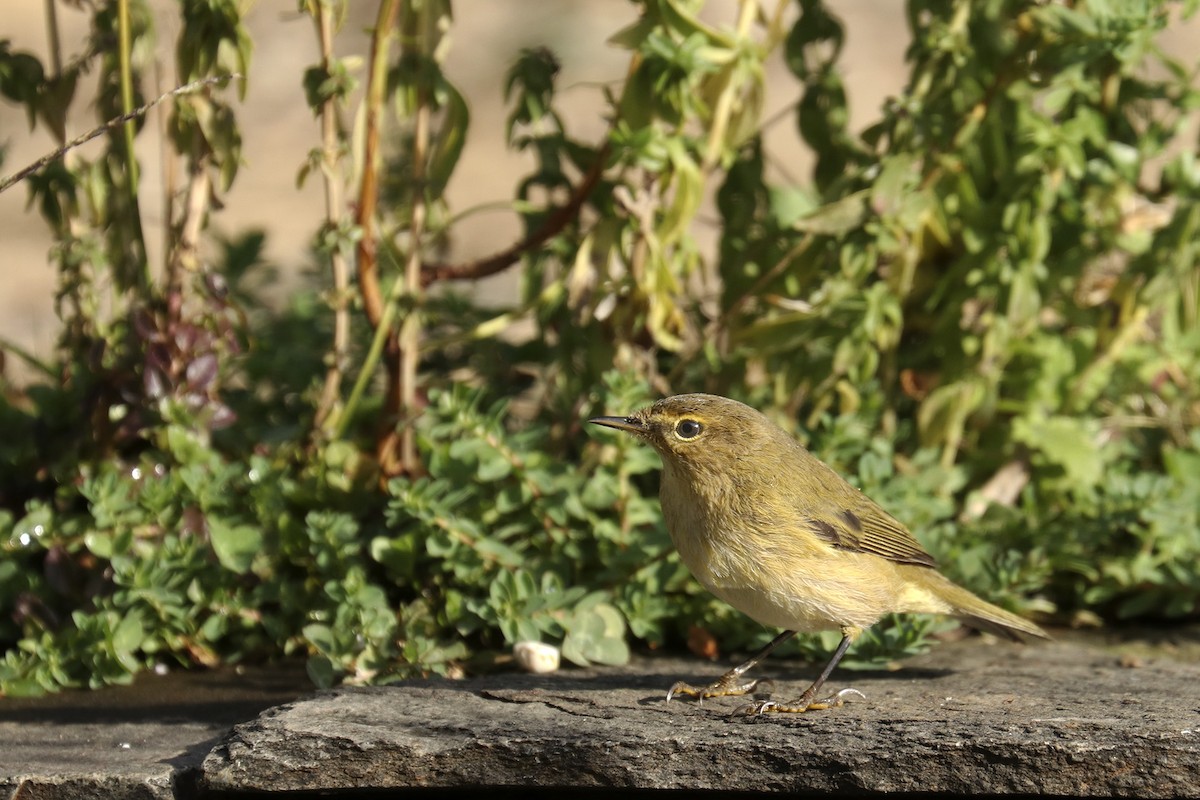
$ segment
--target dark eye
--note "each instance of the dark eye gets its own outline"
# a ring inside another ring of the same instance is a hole
[[[684,419],[677,423],[675,430],[677,436],[681,439],[688,440],[696,438],[702,432],[703,426],[698,422],[691,419]]]

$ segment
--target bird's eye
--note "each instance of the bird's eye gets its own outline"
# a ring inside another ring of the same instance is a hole
[[[675,430],[676,434],[680,439],[689,440],[696,438],[702,432],[703,426],[697,421],[690,419],[684,419],[677,423]]]

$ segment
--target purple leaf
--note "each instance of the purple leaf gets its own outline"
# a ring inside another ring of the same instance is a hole
[[[218,430],[230,427],[237,421],[237,415],[228,406],[218,402],[214,404],[212,417],[209,426],[211,430]]]
[[[153,400],[157,400],[165,396],[167,389],[167,380],[163,372],[153,366],[147,365],[144,374],[144,384],[146,397]]]
[[[202,355],[190,362],[187,367],[186,376],[189,387],[195,390],[202,390],[207,389],[217,376],[219,364],[217,356],[210,352]]]

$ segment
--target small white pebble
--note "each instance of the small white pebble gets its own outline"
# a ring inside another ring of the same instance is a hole
[[[539,674],[552,672],[557,670],[560,664],[560,653],[557,647],[543,643],[532,641],[522,641],[516,643],[513,648],[513,655],[518,665],[525,671]]]
[[[122,750],[132,750],[132,745],[127,742],[118,743],[118,748]]]
[[[170,673],[170,668],[166,663],[159,662],[154,665],[153,670],[156,675],[160,676],[164,676]]]

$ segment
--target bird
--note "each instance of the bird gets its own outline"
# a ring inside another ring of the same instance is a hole
[[[821,698],[821,689],[851,645],[864,631],[890,613],[931,613],[951,616],[972,627],[1019,641],[1050,637],[1036,624],[989,603],[945,577],[908,528],[760,412],[740,402],[722,396],[695,393],[669,396],[626,416],[596,416],[587,422],[626,432],[655,448],[662,460],[660,502],[667,531],[684,564],[705,589],[759,623],[783,631],[756,654],[705,686],[678,681],[668,690],[667,701],[684,695],[703,699],[751,694],[760,683],[745,674],[798,632],[840,631],[842,639],[819,676],[794,702],[759,700],[741,708],[748,713],[799,713],[842,706],[847,698],[861,693],[849,688]]]

